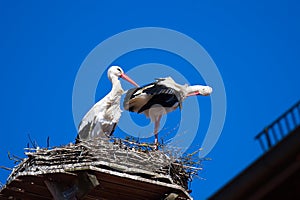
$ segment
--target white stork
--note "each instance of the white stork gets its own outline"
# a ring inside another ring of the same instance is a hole
[[[200,95],[206,96],[212,94],[212,88],[208,86],[197,85],[189,86],[187,84],[183,85],[177,84],[171,77],[161,78],[156,80],[156,82],[151,83],[142,87],[129,89],[124,100],[124,109],[130,111],[130,112],[143,113],[145,114],[147,118],[150,118],[151,122],[154,122],[154,130],[156,150],[158,147],[158,131],[162,115],[166,114],[175,110],[177,107],[182,108],[182,104],[185,98],[189,96]]]
[[[108,70],[107,74],[109,79],[112,83],[112,90],[102,99],[95,104],[86,114],[79,125],[78,129],[78,133],[77,137],[76,142],[80,142],[82,140],[86,140],[91,139],[96,137],[111,136],[120,118],[121,114],[120,104],[121,96],[124,92],[120,83],[119,78],[121,78],[129,82],[137,87],[139,87],[132,79],[127,76],[119,66],[111,66]]]

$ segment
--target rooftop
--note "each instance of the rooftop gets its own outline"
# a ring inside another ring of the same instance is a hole
[[[300,101],[286,112],[255,137],[260,143],[264,154],[248,167],[208,199],[215,200],[219,199],[224,200],[256,199],[254,200],[293,199],[300,199],[300,193],[299,191],[300,185],[300,107]]]

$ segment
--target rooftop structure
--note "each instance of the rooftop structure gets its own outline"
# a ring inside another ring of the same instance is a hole
[[[260,142],[261,146],[265,153],[258,159],[233,179],[208,199],[215,200],[236,200],[245,199],[254,200],[293,199],[300,199],[300,148],[300,101],[257,135],[256,138]]]

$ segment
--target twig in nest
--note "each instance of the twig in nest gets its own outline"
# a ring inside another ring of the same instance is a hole
[[[14,164],[20,163],[23,159],[14,155],[11,156],[10,152],[8,152],[8,156],[9,160],[13,160],[14,162]]]
[[[8,171],[12,171],[14,169],[3,166],[0,166],[0,169],[3,169]]]

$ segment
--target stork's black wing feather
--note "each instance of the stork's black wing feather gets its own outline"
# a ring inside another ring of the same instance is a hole
[[[182,98],[179,92],[171,87],[168,87],[163,84],[159,84],[160,82],[166,80],[164,79],[157,79],[157,81],[143,86],[142,87],[130,89],[126,94],[123,105],[126,110],[133,111],[133,106],[132,108],[130,104],[129,106],[129,101],[134,98],[137,97],[142,94],[145,95],[145,94],[151,96],[151,99],[143,106],[138,110],[138,114],[146,110],[151,108],[153,105],[158,104],[164,107],[171,107],[175,105],[178,102],[181,109],[182,102]]]
[[[174,106],[175,104],[179,102],[178,99],[174,93],[173,94],[165,93],[161,93],[153,95],[151,99],[137,112],[140,113],[146,110],[151,108],[153,105],[157,105],[157,104],[165,108]]]
[[[163,78],[161,79],[157,79],[157,81],[143,86],[138,88],[133,88],[135,89],[134,92],[132,92],[130,91],[134,89],[129,90],[127,94],[129,94],[130,92],[131,98],[133,98],[141,93],[145,93],[151,95],[155,95],[163,93],[168,94],[178,93],[173,88],[165,86],[165,85],[159,83],[165,79]]]
[[[167,86],[156,84],[157,83],[153,84],[152,83],[152,87],[145,87],[145,90],[144,88],[143,93],[145,93],[151,95],[168,94],[175,94],[176,92],[173,88],[165,87]]]

